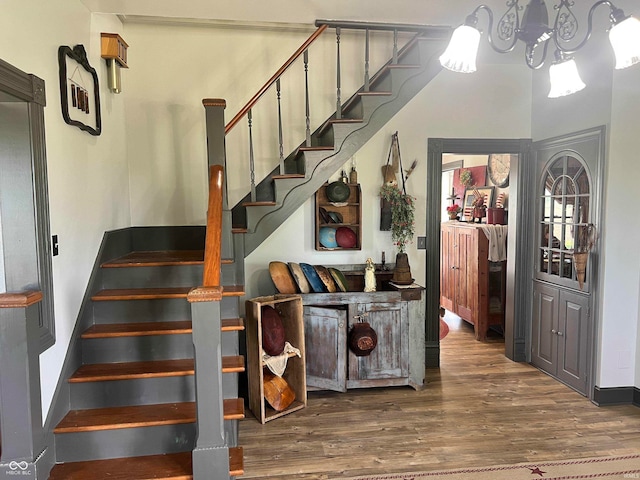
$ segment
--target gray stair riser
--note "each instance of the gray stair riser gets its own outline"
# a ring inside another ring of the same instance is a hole
[[[238,398],[238,387],[239,373],[225,373],[222,377],[222,386],[223,398]]]
[[[94,382],[70,383],[71,409],[86,409],[135,405],[188,402],[195,399],[194,375],[182,376]]]
[[[237,277],[237,267],[234,262],[233,264],[223,264],[221,268],[221,281],[222,285],[235,285],[242,284],[242,282],[238,282]]]
[[[161,360],[193,358],[193,345],[191,333],[187,334],[156,335],[144,336],[119,337],[92,339],[82,339],[83,363],[88,364]]]
[[[104,268],[102,272],[102,288],[106,289],[117,288],[142,288],[165,287],[194,287],[202,284],[203,272],[203,265],[180,265],[178,266],[157,266],[117,268]]]
[[[180,298],[176,299],[125,300],[109,301],[96,301],[92,302],[94,315],[94,323],[99,324],[106,324],[136,322],[159,321],[170,321],[189,320],[191,317],[190,305],[186,298]]]
[[[239,355],[239,349],[238,344],[239,332],[235,331],[228,332],[224,332],[222,336],[221,343],[221,352],[222,356],[234,356]]]
[[[224,210],[222,214],[222,219],[223,225],[221,237],[222,242],[221,257],[224,259],[233,259],[234,257],[233,239],[234,235],[231,233],[232,219],[232,215],[230,210]]]
[[[221,311],[221,319],[238,318],[240,315],[238,304],[238,297],[223,297],[220,305]]]
[[[150,455],[183,452],[192,450],[195,442],[196,430],[194,423],[187,424],[145,427],[131,428],[86,432],[55,434],[56,462],[67,462]]]
[[[224,422],[224,432],[226,444],[230,447],[238,447],[238,420],[229,420]]]

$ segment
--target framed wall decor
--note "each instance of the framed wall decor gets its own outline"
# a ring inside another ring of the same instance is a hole
[[[59,73],[62,114],[65,122],[98,137],[101,133],[101,116],[98,78],[95,69],[89,64],[84,46],[77,45],[72,48],[65,46],[60,46],[58,52]]]
[[[494,191],[495,187],[492,186],[486,187],[471,187],[466,189],[464,199],[464,209],[473,208],[473,202],[475,201],[475,197],[474,190],[477,189],[480,194],[484,196],[484,204],[487,208],[492,206]]]

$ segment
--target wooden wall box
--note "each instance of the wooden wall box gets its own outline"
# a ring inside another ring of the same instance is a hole
[[[121,36],[115,33],[101,33],[101,57],[107,59],[114,59],[122,68],[128,68],[127,61],[127,52],[128,44],[123,40]]]
[[[350,191],[349,197],[345,202],[337,203],[330,202],[326,194],[326,188],[330,184],[326,183],[316,192],[315,201],[315,249],[322,251],[345,250],[361,250],[362,235],[361,222],[362,215],[361,192],[360,184],[348,184]],[[352,248],[326,248],[320,242],[319,233],[321,227],[330,227],[334,228],[345,227],[350,228],[356,235],[356,245]],[[342,223],[325,223],[320,212],[320,208],[324,208],[328,212],[336,212],[342,216]]]
[[[306,387],[305,342],[302,301],[300,296],[271,296],[259,297],[246,301],[246,314],[247,318],[246,331],[247,355],[247,367],[249,398],[249,407],[253,414],[262,424],[305,407],[307,403]],[[262,360],[262,339],[261,310],[263,306],[270,306],[278,311],[282,319],[285,331],[285,340],[301,351],[301,358],[296,355],[289,357],[286,369],[282,377],[294,391],[296,397],[293,403],[284,410],[279,412],[273,409],[264,399],[264,364]]]

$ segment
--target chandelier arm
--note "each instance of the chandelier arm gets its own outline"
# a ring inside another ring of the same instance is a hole
[[[538,63],[534,64],[533,59],[535,48],[540,44],[527,44],[525,51],[525,61],[528,67],[533,70],[536,70],[540,68],[544,65],[546,59],[549,42],[545,42],[544,44],[542,56]]]
[[[486,5],[482,4],[477,6],[471,15],[477,19],[477,15],[480,10],[485,10],[489,18],[487,39],[492,49],[498,53],[507,53],[513,51],[516,45],[518,38],[514,33],[511,44],[504,49],[497,46],[494,42],[492,33],[493,29],[493,25],[494,19],[492,10]],[[519,28],[519,15],[517,18],[517,24],[516,28]],[[517,16],[517,9],[516,14]]]
[[[593,15],[596,9],[601,5],[605,5],[609,6],[611,12],[617,9],[610,0],[599,0],[590,8],[588,16],[588,26],[586,34],[583,40],[577,45],[571,48],[566,48],[561,45],[558,33],[558,23],[560,16],[560,10],[559,10],[554,22],[554,29],[553,40],[557,49],[563,53],[568,54],[572,54],[581,49],[587,43],[591,36],[593,29]]]

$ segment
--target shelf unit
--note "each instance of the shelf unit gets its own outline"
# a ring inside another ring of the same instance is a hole
[[[362,236],[361,219],[362,218],[361,189],[359,184],[347,184],[350,189],[350,194],[348,198],[345,202],[337,203],[333,203],[328,200],[326,193],[326,189],[329,183],[325,183],[316,193],[315,200],[315,249],[321,251],[348,250],[361,250],[361,240]],[[333,228],[346,227],[351,229],[356,235],[356,246],[352,248],[345,248],[341,247],[333,248],[328,248],[321,245],[319,237],[320,228],[329,227]],[[321,207],[330,212],[335,212],[342,215],[342,223],[324,223],[320,210]]]
[[[306,407],[307,401],[306,388],[305,342],[302,301],[300,296],[271,296],[259,297],[246,301],[246,313],[247,319],[246,330],[249,407],[254,415],[262,424]],[[285,332],[285,339],[293,346],[299,349],[301,353],[301,358],[294,354],[289,354],[286,370],[282,376],[295,393],[295,401],[283,411],[277,411],[270,406],[264,398],[264,371],[266,367],[262,359],[262,306],[272,306],[279,314],[282,320]]]

